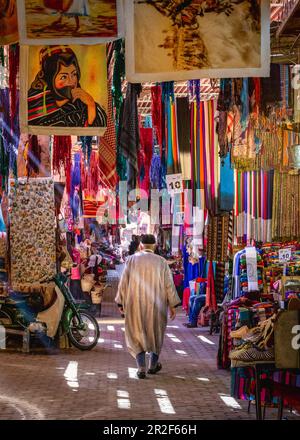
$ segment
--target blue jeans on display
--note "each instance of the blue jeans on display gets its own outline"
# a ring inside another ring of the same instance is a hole
[[[145,352],[140,352],[142,353],[137,354],[136,358],[136,362],[139,369],[143,370],[147,367],[146,366]],[[150,355],[150,367],[148,368],[155,368],[157,364],[159,357],[156,353],[151,352]]]
[[[206,299],[206,295],[204,294],[201,294],[197,295],[193,295],[190,297],[189,304],[189,323],[195,326],[197,325],[198,316],[202,307],[205,305]]]

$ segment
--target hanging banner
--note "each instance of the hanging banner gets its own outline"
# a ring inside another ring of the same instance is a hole
[[[20,71],[23,79],[21,83],[20,118],[21,131],[36,134],[77,135],[103,135],[107,125],[107,84],[106,45],[100,45],[86,46],[82,45],[58,46],[21,46],[21,62]]]
[[[127,0],[126,5],[126,77],[129,82],[135,82],[183,80],[198,78],[223,78],[265,76],[269,76],[270,60],[270,16],[268,0],[245,0],[211,1],[207,2],[194,0],[188,1],[183,0],[169,1],[161,0],[153,1]]]
[[[17,9],[16,0],[1,0],[0,3],[0,45],[7,45],[17,43],[19,39],[18,28]]]
[[[18,15],[20,38],[21,44],[39,45],[44,44],[94,44],[108,42],[121,37],[124,35],[123,24],[122,2],[118,0],[18,0]]]
[[[9,199],[10,235],[11,286],[14,290],[25,290],[30,287],[33,283],[37,283],[51,279],[56,273],[55,209],[54,202],[54,181],[50,178],[25,178],[10,182]]]

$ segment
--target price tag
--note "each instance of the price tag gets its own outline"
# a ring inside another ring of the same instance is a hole
[[[280,249],[279,252],[279,262],[281,263],[285,263],[291,260],[291,248],[287,248],[283,249]]]
[[[170,195],[178,194],[183,192],[183,187],[182,174],[169,174],[171,175],[166,175],[167,188]]]

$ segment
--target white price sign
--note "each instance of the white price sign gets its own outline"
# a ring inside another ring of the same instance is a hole
[[[280,249],[279,252],[279,262],[281,263],[285,263],[291,260],[291,248],[287,248],[283,249]]]
[[[182,193],[183,191],[183,185],[182,174],[178,173],[180,174],[174,174],[166,175],[166,178],[167,186],[169,194],[173,195],[175,194]]]

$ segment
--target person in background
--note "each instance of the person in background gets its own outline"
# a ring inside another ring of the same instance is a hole
[[[156,244],[154,235],[143,235],[141,239],[140,251],[129,257],[122,275],[115,300],[118,305],[125,315],[125,334],[126,344],[130,353],[136,360],[138,368],[137,376],[141,379],[146,378],[146,360],[145,356],[146,352],[150,353],[150,360],[148,374],[155,374],[162,369],[162,365],[158,361],[162,346],[167,323],[168,307],[170,314],[170,319],[173,320],[176,315],[176,307],[180,304],[180,300],[176,291],[171,272],[167,263],[162,257],[154,254]]]
[[[140,237],[136,235],[132,235],[132,239],[129,245],[129,255],[133,255],[139,249],[140,243]]]

